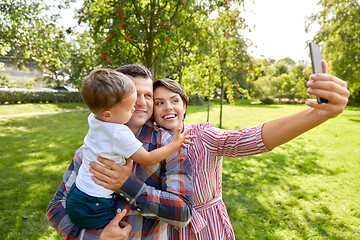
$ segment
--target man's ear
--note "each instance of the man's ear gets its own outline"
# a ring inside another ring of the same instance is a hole
[[[183,120],[184,122],[185,117],[186,117],[187,105],[188,104],[184,103],[184,110],[185,108]]]
[[[112,115],[111,116],[111,111],[107,110],[103,110],[105,111],[102,111],[101,116],[102,120],[105,121],[109,121],[110,120]]]

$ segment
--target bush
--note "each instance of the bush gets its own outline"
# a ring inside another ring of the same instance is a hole
[[[189,95],[189,105],[204,105],[204,98],[200,96],[197,94],[193,95]]]
[[[275,100],[273,98],[269,97],[265,97],[259,100],[262,102],[260,103],[270,105],[275,103]]]
[[[351,94],[349,98],[349,102],[352,104],[359,104],[360,102],[360,88],[359,88],[355,90],[351,93]]]
[[[43,103],[48,102],[48,103],[71,102],[80,102],[82,101],[80,92],[58,91],[44,91],[34,90],[2,89],[0,92],[0,104],[4,104],[6,103],[10,104],[23,103]]]
[[[3,85],[9,87],[14,87],[14,80],[7,74],[0,74],[0,85]]]

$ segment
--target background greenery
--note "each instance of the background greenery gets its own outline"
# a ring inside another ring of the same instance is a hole
[[[72,84],[79,87],[84,76],[88,75],[91,70],[102,67],[115,69],[124,64],[133,63],[140,63],[148,67],[156,78],[165,77],[176,79],[184,86],[188,93],[209,97],[219,93],[221,98],[226,98],[229,102],[237,95],[267,99],[272,98],[306,98],[304,83],[308,78],[309,64],[301,62],[296,63],[289,59],[255,59],[248,51],[251,40],[244,37],[244,31],[251,31],[243,14],[247,7],[243,0],[93,0],[66,0],[49,2],[44,0],[7,0],[0,3],[0,56],[17,63],[19,68],[23,68],[29,63],[36,63],[45,74],[41,82],[46,79],[49,86]],[[360,60],[358,56],[360,45],[360,27],[359,20],[360,6],[358,0],[319,0],[320,11],[309,17],[305,23],[307,31],[317,22],[315,41],[321,45],[324,58],[328,60],[329,72],[347,81],[351,92],[351,101],[360,103],[360,85],[359,72]],[[60,12],[65,9],[72,9],[76,16],[71,27],[65,28],[59,24]],[[16,84],[9,78],[0,74],[0,85],[15,86],[35,86],[27,82]]]
[[[48,103],[71,102],[81,102],[82,100],[80,92],[73,92],[61,90],[57,91],[52,91],[30,90],[18,90],[6,89],[0,91],[0,104],[5,104],[28,103]]]
[[[360,169],[359,139],[360,125],[360,109],[356,107],[348,107],[343,114],[306,133],[295,140],[276,149],[269,153],[240,159],[225,158],[223,166],[223,194],[237,239],[360,239],[360,181],[358,176]],[[87,120],[88,112],[72,112],[50,115],[0,118],[0,239],[61,239],[56,232],[48,224],[45,214],[46,208],[62,179],[62,175],[70,163],[74,152],[81,144],[87,131]],[[254,126],[269,120],[302,110],[305,105],[265,105],[253,104],[249,101],[237,101],[235,105],[224,105],[223,127],[227,129],[235,129]],[[65,103],[61,104],[42,104],[0,105],[0,113],[36,112],[75,108],[82,109],[85,105]],[[188,106],[187,123],[198,123],[206,120],[207,106]],[[212,103],[210,107],[210,121],[215,125],[219,123],[219,104]]]

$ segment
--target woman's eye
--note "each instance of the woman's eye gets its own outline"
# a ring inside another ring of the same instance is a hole
[[[161,102],[156,102],[155,105],[159,105],[163,103]]]

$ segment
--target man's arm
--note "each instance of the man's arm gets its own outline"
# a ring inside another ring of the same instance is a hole
[[[311,80],[307,83],[308,89],[308,93],[319,97],[321,97],[329,100],[329,103],[317,104],[314,100],[306,103],[311,107],[300,112],[278,119],[265,123],[262,134],[263,140],[265,145],[268,149],[272,149],[293,139],[303,133],[319,125],[327,120],[336,116],[343,112],[347,104],[350,93],[347,88],[347,83],[344,81],[332,75],[326,74],[318,74],[314,75],[311,75]],[[323,65],[324,73],[328,69],[324,60]]]
[[[75,181],[82,161],[82,148],[79,148],[75,153],[72,161],[68,169],[63,176],[63,181],[59,186],[53,198],[50,202],[46,212],[48,220],[50,225],[55,228],[64,239],[78,239],[80,238],[86,240],[93,240],[101,238],[106,237],[105,239],[127,239],[127,237],[122,237],[128,235],[131,229],[131,226],[129,226],[125,223],[121,221],[120,216],[122,219],[124,212],[120,213],[106,226],[104,230],[91,230],[81,229],[77,227],[73,224],[68,216],[66,209],[66,200],[67,194],[70,188]],[[120,223],[120,227],[116,224]]]
[[[176,226],[183,227],[189,223],[192,215],[193,196],[193,189],[190,165],[189,161],[185,159],[181,148],[159,164],[159,174],[152,174],[152,178],[147,180],[157,187],[150,186],[143,182],[141,178],[143,178],[136,173],[127,178],[122,175],[128,172],[131,166],[128,161],[125,166],[121,166],[107,159],[98,158],[99,162],[107,166],[108,168],[102,166],[94,162],[90,163],[90,170],[95,176],[94,181],[100,185],[116,192],[127,200],[131,204],[133,209],[137,210],[142,215],[149,218],[156,218]],[[162,138],[162,146],[172,141],[172,137],[167,133]],[[139,170],[143,166],[137,165],[139,174],[146,174],[147,171],[152,171],[147,167]]]
[[[53,198],[50,202],[46,212],[48,220],[50,225],[55,228],[64,239],[77,239],[83,234],[88,237],[83,239],[97,239],[100,235],[101,231],[92,230],[87,231],[76,227],[71,221],[66,211],[66,200],[67,194],[70,188],[75,181],[82,161],[81,160],[82,150],[80,147],[75,153],[72,161],[67,171],[64,173],[62,182],[59,186]]]

